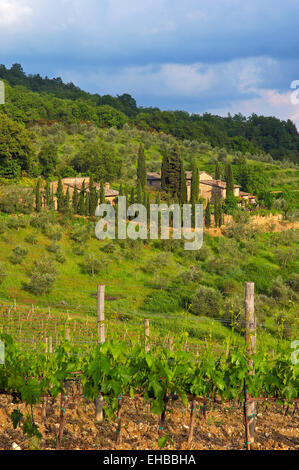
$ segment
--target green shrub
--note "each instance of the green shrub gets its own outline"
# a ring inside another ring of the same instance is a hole
[[[38,239],[36,234],[30,233],[32,234],[28,234],[25,238],[25,241],[30,244],[32,245],[36,245],[38,243]]]
[[[297,273],[291,273],[288,280],[288,284],[294,292],[299,293],[299,274]]]
[[[24,247],[20,246],[18,246],[14,248],[10,257],[9,258],[10,262],[13,264],[21,264],[24,259],[27,255],[28,253],[28,249]]]
[[[215,317],[219,316],[220,312],[221,304],[222,299],[220,293],[213,288],[210,287],[200,286],[194,295],[191,300],[191,306],[190,311],[197,315],[201,315]]]
[[[23,187],[21,186],[16,185],[12,186],[1,187],[0,203],[0,211],[8,213],[21,213],[28,214],[32,212],[33,208],[34,197],[32,189]]]
[[[55,254],[59,252],[60,250],[60,246],[54,242],[51,245],[47,246],[47,250],[51,253]]]
[[[57,278],[57,272],[55,264],[51,259],[43,258],[35,261],[34,266],[32,270],[29,283],[24,287],[29,291],[37,295],[48,293],[52,289]]]
[[[4,263],[0,263],[0,285],[2,284],[7,276],[6,269],[4,265],[2,264]]]
[[[99,256],[94,255],[93,253],[89,253],[85,258],[81,265],[82,271],[89,274],[93,277],[96,274],[105,269],[108,265],[108,258],[103,255]]]
[[[53,211],[43,210],[42,212],[36,215],[32,218],[30,222],[31,226],[32,226],[41,230],[44,232],[46,231],[49,225],[54,224],[55,224],[56,218],[56,213]]]

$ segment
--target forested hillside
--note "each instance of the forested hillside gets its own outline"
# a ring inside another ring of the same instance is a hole
[[[183,140],[194,140],[200,142],[206,142],[214,146],[225,148],[228,151],[239,151],[243,153],[262,154],[265,159],[286,160],[299,163],[299,136],[295,125],[290,120],[282,121],[274,117],[268,117],[253,115],[247,118],[240,114],[223,118],[206,113],[202,115],[189,113],[182,111],[162,111],[157,108],[146,108],[138,107],[134,98],[128,94],[115,97],[108,95],[90,94],[81,90],[72,83],[64,84],[61,78],[43,78],[39,75],[26,75],[19,64],[15,64],[8,70],[4,65],[0,65],[0,78],[8,82],[13,88],[7,86],[7,103],[0,111],[5,113],[13,119],[28,124],[51,121],[58,121],[70,124],[75,123],[93,121],[98,127],[113,126],[121,129],[128,121],[143,130],[155,129]]]

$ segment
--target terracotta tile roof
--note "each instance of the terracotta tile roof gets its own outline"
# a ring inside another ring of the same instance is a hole
[[[218,180],[202,180],[201,179],[200,184],[204,184],[221,188],[222,189],[226,189],[226,182]],[[240,188],[242,186],[234,184],[235,189],[236,188]]]

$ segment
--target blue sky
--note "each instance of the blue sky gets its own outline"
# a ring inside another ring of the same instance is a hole
[[[33,0],[0,0],[0,62],[8,66],[15,62],[20,62],[27,73],[39,73],[50,77],[61,76],[64,81],[72,81],[87,91],[113,95],[125,93],[133,94],[139,106],[157,106],[163,109],[183,109],[190,112],[209,112],[221,114],[233,113],[274,115],[284,119],[292,118],[299,125],[299,105],[292,104],[290,98],[290,83],[299,78],[299,30],[298,26],[299,10],[299,0],[242,0]]]

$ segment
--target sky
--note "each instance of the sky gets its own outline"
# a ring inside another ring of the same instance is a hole
[[[20,63],[26,73],[39,73],[43,76],[54,77],[60,76],[65,82],[72,82],[89,92],[114,95],[128,93],[135,98],[139,106],[149,106],[172,110],[179,109],[194,113],[209,112],[222,115],[241,113],[247,115],[254,113],[294,120],[299,128],[299,105],[291,97],[291,83],[299,78],[299,4],[297,0],[140,0],[0,0],[0,63],[10,67],[14,63]]]

